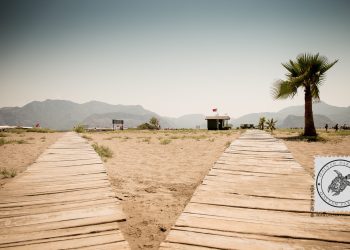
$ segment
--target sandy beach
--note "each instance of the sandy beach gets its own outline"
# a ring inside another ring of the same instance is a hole
[[[132,249],[158,249],[159,244],[164,240],[169,230],[176,220],[191,197],[194,191],[214,163],[231,141],[239,136],[239,131],[198,131],[193,130],[175,131],[170,130],[156,131],[134,131],[130,130],[111,133],[90,133],[85,135],[91,138],[90,142],[109,147],[113,152],[113,157],[105,162],[111,182],[117,195],[122,200],[123,210],[127,217],[127,221],[121,225],[122,230]]]
[[[0,141],[1,139],[6,142],[2,145],[0,145],[0,168],[5,169],[9,171],[15,171],[17,175],[24,171],[29,165],[33,163],[42,152],[59,138],[63,133],[47,133],[27,132],[19,130],[16,130],[16,132],[0,132]],[[0,186],[9,181],[13,178],[4,178],[0,174]]]
[[[98,145],[108,147],[113,153],[112,158],[107,158],[104,164],[106,168],[115,193],[122,203],[123,210],[128,220],[120,225],[125,238],[129,243],[132,249],[158,249],[159,244],[163,241],[195,190],[214,163],[218,159],[230,142],[239,137],[243,130],[220,131],[192,130],[164,130],[156,131],[127,130],[123,131],[86,133],[80,135],[91,144],[97,143]],[[2,133],[3,139],[14,142],[0,146],[1,168],[14,169],[19,174],[23,171],[50,145],[59,137],[62,133],[35,133],[25,132],[21,133]],[[273,133],[276,138],[283,140],[297,161],[312,175],[314,155],[350,155],[350,136],[337,134],[333,132],[327,133],[321,132],[321,136],[326,140],[315,142],[309,142],[290,139],[298,135],[301,131],[283,130],[278,130]],[[3,184],[13,178],[0,179]]]
[[[295,159],[299,162],[310,175],[313,175],[314,167],[314,156],[346,156],[350,155],[350,135],[347,133],[343,133],[347,135],[342,135],[342,132],[338,133],[331,131],[327,133],[323,130],[318,131],[321,137],[325,139],[325,141],[319,141],[313,142],[301,141],[297,140],[297,141],[289,139],[299,135],[302,131],[300,130],[293,132],[286,130],[278,130],[273,134],[277,138],[281,138],[293,155]]]

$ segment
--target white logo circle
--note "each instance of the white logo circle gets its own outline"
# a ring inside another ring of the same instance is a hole
[[[317,176],[316,181],[316,185],[318,193],[324,202],[333,207],[346,207],[350,206],[350,161],[340,159],[331,161],[322,167]]]

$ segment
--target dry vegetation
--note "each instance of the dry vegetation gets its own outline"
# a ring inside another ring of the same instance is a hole
[[[102,159],[102,160],[106,162],[109,157],[110,159],[113,155],[113,152],[112,151],[109,147],[105,146],[101,146],[96,143],[93,143],[92,146],[96,152]]]
[[[14,177],[25,170],[28,166],[34,162],[39,155],[61,135],[61,133],[53,133],[52,131],[44,129],[37,129],[25,130],[17,129],[13,129],[6,132],[0,132],[0,186],[9,181]]]
[[[95,133],[87,133],[82,136],[91,139],[90,144],[96,143],[111,150],[114,155],[105,163],[110,178],[117,195],[122,201],[123,209],[127,217],[127,221],[121,225],[124,235],[133,249],[158,249],[159,244],[163,241],[169,230],[191,197],[195,189],[200,183],[211,167],[227,146],[239,135],[240,131],[172,130],[149,131],[145,130],[126,130],[113,132]]]

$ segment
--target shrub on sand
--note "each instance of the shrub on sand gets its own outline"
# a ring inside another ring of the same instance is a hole
[[[156,130],[157,128],[155,126],[148,123],[144,123],[142,124],[138,126],[137,125],[137,129],[144,130]]]
[[[2,168],[1,170],[0,168],[0,173],[3,177],[4,178],[12,178],[16,176],[17,175],[17,171],[16,170],[12,168],[13,169]]]
[[[75,126],[73,130],[78,133],[84,133],[85,131],[85,129],[83,125],[79,124]]]
[[[94,149],[103,160],[105,161],[108,159],[106,158],[111,158],[113,155],[113,153],[111,149],[106,146],[101,146],[96,143],[95,143],[93,144],[92,145],[92,146]]]
[[[56,131],[46,128],[29,128],[31,129],[27,129],[26,132],[30,132],[43,133],[52,133]]]
[[[2,146],[6,144],[27,144],[27,141],[23,140],[5,140],[4,138],[0,138],[0,146]]]
[[[92,138],[90,136],[84,135],[81,137],[88,140],[92,140]]]
[[[169,139],[161,139],[160,142],[160,144],[165,145],[170,143],[172,141]]]

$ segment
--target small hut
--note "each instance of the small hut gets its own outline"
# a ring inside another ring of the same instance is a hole
[[[228,120],[229,122],[230,118],[229,116],[220,116],[216,115],[218,116],[207,116],[205,119],[207,120],[207,124],[208,130],[226,130],[230,128],[229,124],[228,126]]]
[[[113,130],[123,130],[124,128],[124,120],[118,120],[114,119],[112,120]]]

